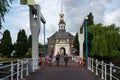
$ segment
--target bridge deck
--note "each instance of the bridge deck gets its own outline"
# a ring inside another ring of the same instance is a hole
[[[71,60],[69,60],[69,65],[70,66],[66,67],[65,68],[64,61],[61,57],[60,64],[60,66],[56,66],[55,62],[54,64],[53,62],[52,66],[45,66],[43,70],[39,70],[35,72],[31,73],[30,74],[29,76],[24,78],[23,80],[99,80],[97,76],[95,76],[95,74],[83,68],[78,64]]]

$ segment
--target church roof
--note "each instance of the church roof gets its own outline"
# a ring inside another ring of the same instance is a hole
[[[65,31],[67,30],[58,30],[60,31],[56,31],[51,37],[48,38],[74,38],[74,37],[71,33],[67,32]]]

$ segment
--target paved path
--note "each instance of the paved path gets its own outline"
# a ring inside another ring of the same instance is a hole
[[[43,70],[39,70],[35,72],[30,74],[30,76],[29,76],[22,80],[99,80],[97,76],[95,76],[95,74],[91,72],[86,70],[83,68],[78,64],[71,60],[69,62],[69,66],[67,67],[64,66],[64,62],[63,59],[61,59],[60,64],[61,65],[57,67],[55,63],[53,64],[51,65],[53,66],[46,66]]]

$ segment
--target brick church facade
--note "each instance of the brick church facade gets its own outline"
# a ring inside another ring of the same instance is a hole
[[[60,16],[59,25],[58,23],[59,27],[58,31],[56,31],[53,35],[48,38],[48,45],[47,54],[50,55],[51,55],[51,54],[55,56],[59,51],[60,55],[64,55],[65,53],[69,55],[70,57],[72,50],[74,40],[74,36],[70,33],[66,31],[65,26],[66,25],[64,19],[64,14],[62,9],[59,15]]]

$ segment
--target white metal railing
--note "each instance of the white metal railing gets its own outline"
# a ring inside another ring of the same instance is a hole
[[[74,60],[76,62],[80,61],[79,60],[79,56],[72,56],[72,60]]]
[[[120,67],[114,66],[111,61],[110,64],[103,63],[105,62],[103,60],[101,61],[96,60],[98,59],[88,58],[88,69],[92,71],[90,72],[95,72],[96,75],[101,77],[101,79],[106,80],[120,80]],[[80,61],[80,57],[79,56],[75,56],[72,58],[75,62],[79,63]]]
[[[4,62],[1,62],[0,65],[0,73],[5,74],[3,73],[7,73],[8,74],[2,77],[0,77],[0,80],[10,80],[17,79],[18,80],[23,79],[23,75],[29,75],[29,72],[32,72],[32,61],[34,60],[30,59],[22,59],[24,60],[19,60],[15,62],[9,62],[9,64],[4,65]]]
[[[110,64],[107,64],[103,62],[105,61],[101,61],[101,62],[96,59],[90,58],[88,58],[88,69],[92,71],[92,72],[96,72],[94,73],[102,78],[100,79],[109,80],[120,80],[120,67],[114,66],[111,61]]]

